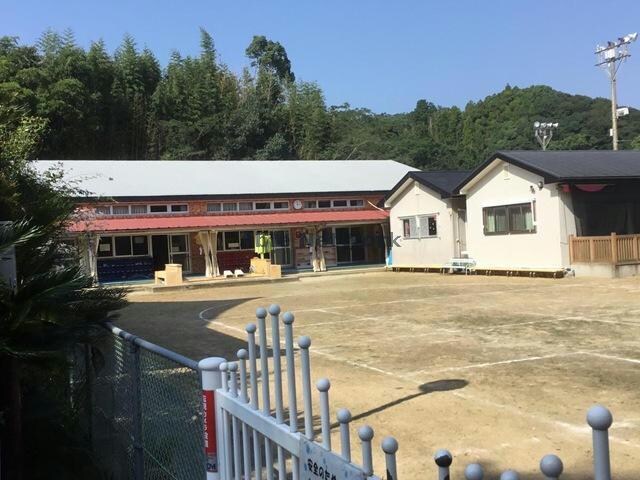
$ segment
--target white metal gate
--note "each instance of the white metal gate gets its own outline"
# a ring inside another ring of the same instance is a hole
[[[256,313],[258,323],[247,325],[247,349],[240,349],[236,363],[217,358],[204,359],[199,366],[203,373],[203,399],[205,403],[205,438],[208,478],[227,480],[255,479],[280,480],[288,479],[363,480],[373,475],[372,448],[373,429],[365,424],[358,432],[362,450],[363,466],[351,463],[351,446],[349,430],[352,415],[345,408],[339,411],[337,417],[340,426],[341,450],[339,454],[332,451],[330,430],[329,397],[330,382],[325,378],[318,380],[315,386],[319,396],[320,414],[320,442],[316,442],[313,420],[311,375],[309,349],[311,344],[310,337],[302,336],[298,340],[300,366],[296,370],[293,333],[294,315],[288,312],[283,314],[284,337],[281,341],[280,306],[272,305],[269,309],[259,308]],[[394,438],[389,437],[383,440],[383,449],[387,455],[387,479],[396,479],[395,454],[398,445]],[[267,315],[271,319],[271,353],[267,339]],[[298,401],[298,377],[301,381],[302,405]],[[298,418],[300,405],[303,419]],[[216,431],[215,439],[211,434]]]

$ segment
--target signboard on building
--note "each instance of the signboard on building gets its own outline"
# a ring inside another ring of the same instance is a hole
[[[301,436],[300,443],[300,474],[301,480],[367,480],[363,471],[337,454],[327,450],[320,445]]]

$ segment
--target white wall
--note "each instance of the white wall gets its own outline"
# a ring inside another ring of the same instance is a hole
[[[390,222],[392,238],[398,237],[397,242],[400,246],[393,244],[392,251],[392,259],[393,265],[434,265],[446,263],[454,256],[454,235],[453,222],[455,218],[448,199],[442,199],[440,194],[425,187],[414,180],[411,185],[393,201],[390,216]],[[404,217],[437,214],[437,237],[403,239],[402,217]]]
[[[513,165],[498,161],[485,176],[467,189],[463,189],[467,200],[467,249],[469,256],[475,259],[478,267],[511,268],[561,268],[569,266],[568,235],[575,234],[575,220],[571,211],[570,195],[559,191],[557,184],[548,184],[539,189],[538,184],[543,178],[533,173]],[[499,235],[485,235],[483,231],[483,208],[488,207],[529,202],[536,199],[536,233],[530,233]],[[504,166],[508,166],[508,174],[504,170]]]

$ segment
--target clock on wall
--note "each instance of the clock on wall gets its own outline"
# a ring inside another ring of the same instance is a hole
[[[293,203],[293,208],[297,210],[301,209],[303,205],[301,200],[295,200]]]

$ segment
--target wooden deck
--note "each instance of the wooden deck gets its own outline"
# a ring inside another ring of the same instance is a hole
[[[565,269],[531,268],[517,268],[485,267],[473,267],[468,269],[467,274],[472,275],[503,276],[526,277],[561,278],[565,276]],[[439,273],[441,274],[450,273],[450,267],[445,265],[393,265],[388,268],[395,272],[409,272],[432,273]]]

